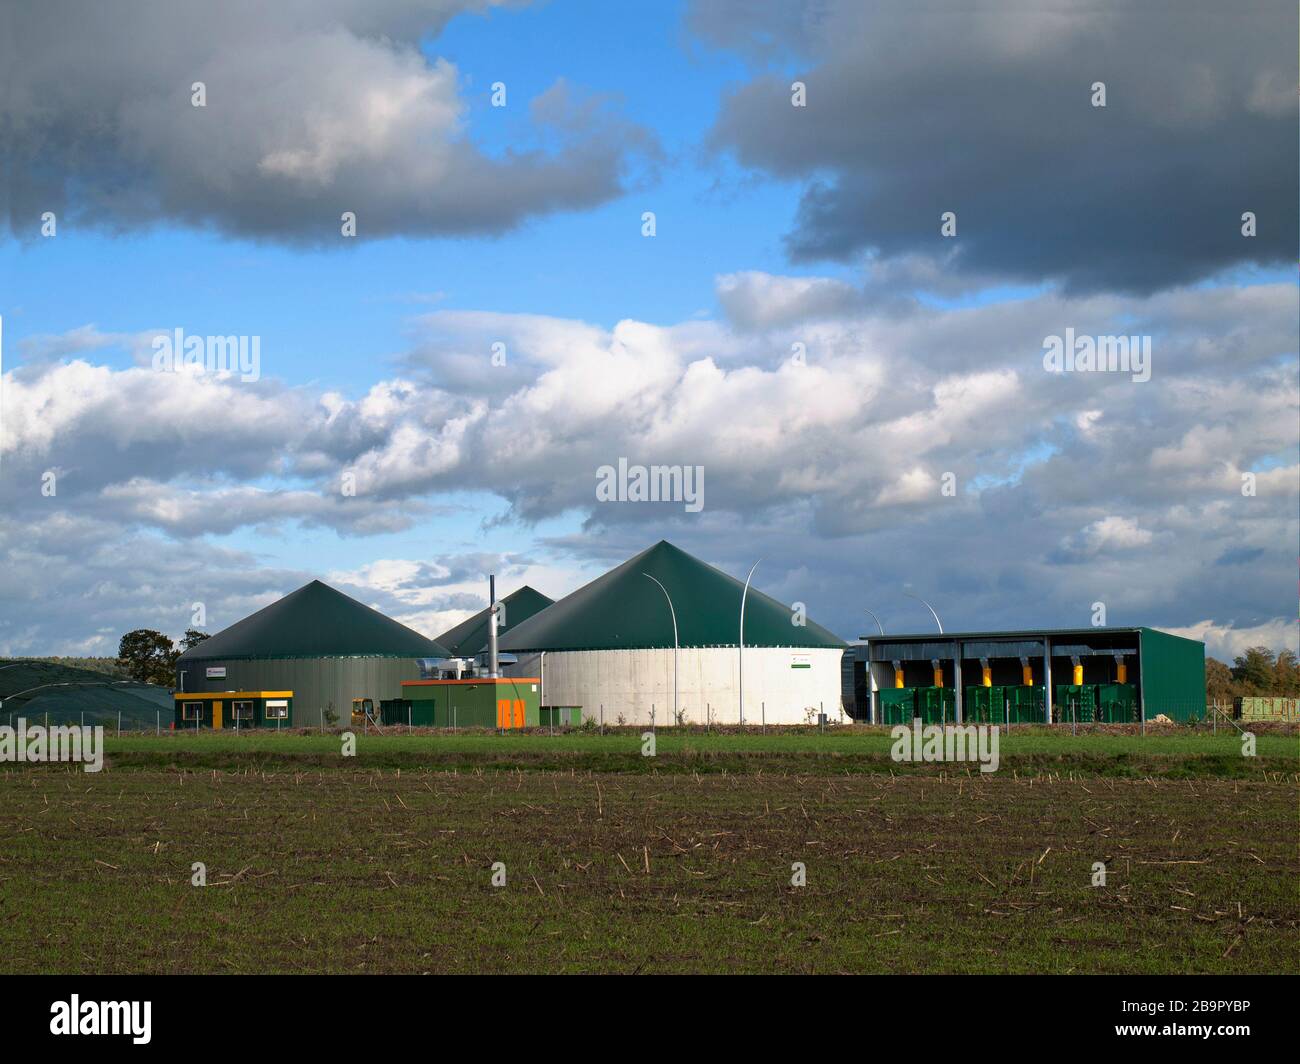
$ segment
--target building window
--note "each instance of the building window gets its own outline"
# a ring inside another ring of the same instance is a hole
[[[188,721],[201,721],[203,702],[185,702],[182,706],[182,719]]]
[[[288,719],[288,704],[287,700],[271,700],[266,702],[265,717],[268,719]]]
[[[253,701],[234,701],[232,704],[232,719],[252,721],[253,717]]]

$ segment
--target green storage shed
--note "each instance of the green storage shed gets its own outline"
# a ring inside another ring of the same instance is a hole
[[[959,720],[975,722],[1053,723],[1087,722],[1132,723],[1164,717],[1175,722],[1204,719],[1206,711],[1204,643],[1148,627],[1096,628],[864,636],[848,651],[852,662],[842,670],[844,702],[855,719],[885,724],[899,723],[908,706],[925,721],[953,719],[952,701]],[[945,687],[933,687],[937,678]]]
[[[442,728],[489,728],[516,729],[539,726],[539,677],[508,677],[499,679],[479,678],[456,680],[409,680],[401,683],[402,702],[409,702],[412,725]]]

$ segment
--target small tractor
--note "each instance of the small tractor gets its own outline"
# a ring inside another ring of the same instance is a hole
[[[361,726],[368,722],[378,728],[380,723],[375,711],[373,699],[357,697],[352,700],[351,723],[353,727]]]

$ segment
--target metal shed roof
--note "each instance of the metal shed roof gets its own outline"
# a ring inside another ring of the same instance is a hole
[[[680,646],[738,646],[742,582],[692,556],[663,540],[512,628],[499,642],[502,651],[671,648],[674,644],[672,617],[663,592],[645,573],[660,581],[670,597],[676,616]],[[844,648],[844,641],[810,619],[803,626],[792,624],[793,610],[750,586],[745,605],[745,646]]]
[[[317,579],[225,629],[182,654],[179,663],[216,660],[336,657],[389,657],[412,658],[449,656],[443,646],[322,582]]]
[[[1083,628],[965,632],[862,636],[871,660],[925,660],[949,656],[956,643],[961,643],[965,658],[1034,656],[1043,654],[1045,641],[1051,640],[1053,655],[1108,655],[1120,650],[1136,651],[1140,633],[1153,632],[1167,639],[1201,646],[1198,642],[1143,627],[1089,627]]]

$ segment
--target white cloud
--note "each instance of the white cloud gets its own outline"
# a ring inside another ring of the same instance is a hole
[[[41,563],[42,551],[20,535],[96,523],[110,541],[160,535],[201,553],[212,536],[248,528],[282,537],[301,525],[362,537],[431,522],[470,499],[501,498],[506,522],[581,521],[592,535],[583,545],[549,540],[571,574],[662,537],[688,538],[725,559],[748,545],[759,527],[780,531],[768,549],[808,571],[856,625],[856,596],[866,590],[892,598],[901,573],[943,574],[947,612],[1024,627],[1028,608],[1050,610],[1040,623],[1073,623],[1093,600],[1107,601],[1114,621],[1278,616],[1279,567],[1295,555],[1300,421],[1294,354],[1297,291],[1279,284],[1259,290],[1173,292],[1150,298],[1044,296],[957,311],[919,310],[901,316],[862,304],[841,315],[751,334],[708,321],[661,326],[627,319],[610,328],[542,316],[448,311],[422,317],[399,376],[378,381],[357,397],[285,384],[97,366],[74,337],[70,362],[44,360],[6,372],[4,449],[6,560],[21,571]],[[1041,372],[1041,338],[1065,320],[1109,333],[1108,323],[1147,320],[1163,336],[1164,370],[1147,383]],[[481,599],[483,568],[445,575],[422,561],[380,563],[353,537],[359,560],[349,579],[431,634]],[[705,512],[596,503],[595,470],[624,456],[634,462],[704,466]],[[506,372],[500,387],[443,386],[447,351],[482,378]],[[509,348],[508,367],[490,365],[491,344],[502,338]],[[39,494],[41,473],[59,471],[57,497]],[[1240,471],[1258,470],[1256,496],[1242,496]],[[795,336],[808,343],[804,365],[787,357]],[[957,479],[955,499],[937,490],[946,471]],[[165,553],[159,553],[157,582],[172,586]],[[981,561],[971,572],[952,569],[967,552]],[[355,476],[356,496],[341,492],[346,473]],[[103,628],[91,612],[77,632]],[[850,565],[854,581],[827,578]],[[1204,345],[1216,330],[1232,343]]]
[[[1177,635],[1206,642],[1206,655],[1229,664],[1250,647],[1263,646],[1276,650],[1285,648],[1300,653],[1300,628],[1295,621],[1279,617],[1265,623],[1239,628],[1230,623],[1216,623],[1208,619],[1182,628],[1161,626],[1161,630]]]

